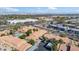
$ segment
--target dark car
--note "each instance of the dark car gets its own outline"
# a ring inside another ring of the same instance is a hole
[[[52,44],[49,40],[44,46],[46,49],[51,50]]]

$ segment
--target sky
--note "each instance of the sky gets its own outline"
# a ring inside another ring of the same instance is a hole
[[[0,7],[0,14],[74,14],[72,13],[77,14],[75,13],[79,14],[79,7]]]

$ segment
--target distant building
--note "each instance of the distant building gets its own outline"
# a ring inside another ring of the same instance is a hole
[[[12,20],[7,20],[8,23],[13,24],[19,23],[23,23],[28,22],[26,23],[31,22],[35,22],[39,20],[36,19],[16,19]]]
[[[78,26],[77,27],[73,25],[69,24],[66,24],[66,26],[63,26],[63,24],[49,24],[48,27],[49,28],[55,29],[61,31],[65,31],[69,33],[73,33],[78,35],[79,33],[79,29],[77,28]]]

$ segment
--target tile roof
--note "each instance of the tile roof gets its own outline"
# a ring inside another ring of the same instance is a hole
[[[69,38],[65,37],[61,37],[57,35],[49,33],[48,33],[43,36],[48,37],[46,38],[50,39],[56,38],[56,40],[62,39],[65,43],[69,43],[70,42]]]
[[[11,36],[2,36],[1,38],[0,36],[0,41],[2,41],[7,44],[11,46],[12,47],[16,48],[18,50],[22,50],[20,51],[26,50],[32,46],[24,40]]]

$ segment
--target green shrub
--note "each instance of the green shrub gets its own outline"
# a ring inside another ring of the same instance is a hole
[[[29,44],[34,45],[35,43],[36,42],[32,39],[30,39],[28,43],[31,43]]]
[[[26,36],[29,36],[32,32],[32,30],[30,28],[26,33],[25,31]]]
[[[58,36],[65,37],[66,37],[66,34],[64,33],[62,33]]]
[[[22,34],[24,35],[19,36],[20,39],[25,39],[26,35]]]
[[[34,28],[33,30],[34,32],[39,30]]]

